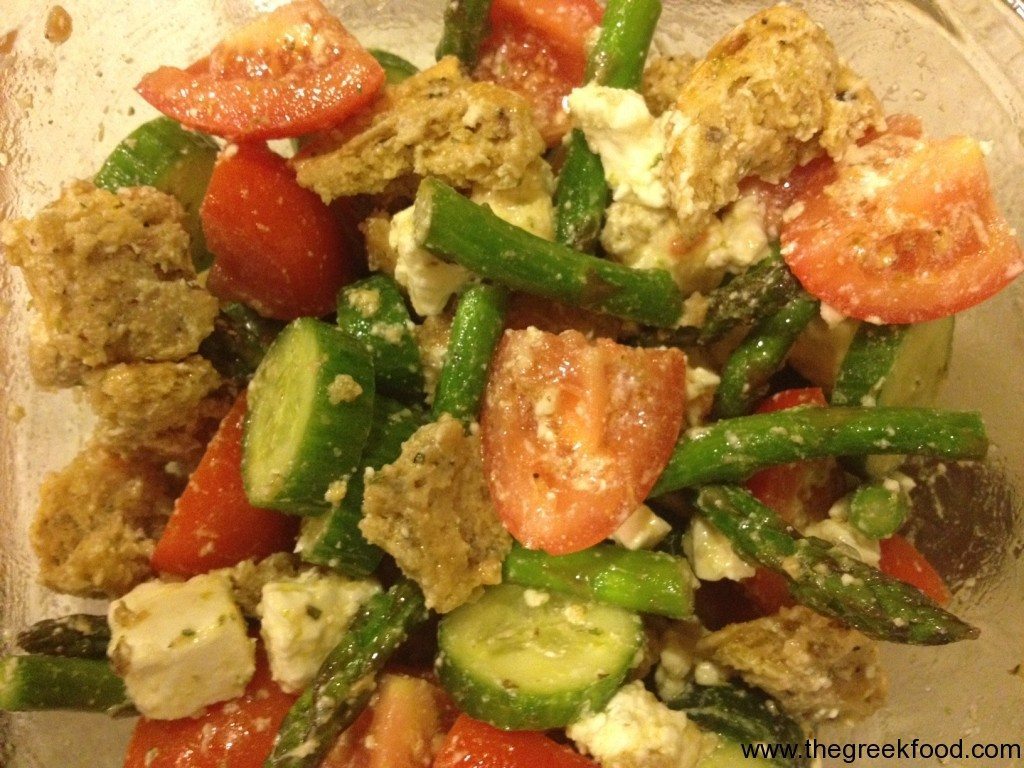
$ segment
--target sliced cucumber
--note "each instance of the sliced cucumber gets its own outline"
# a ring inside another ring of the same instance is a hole
[[[369,354],[357,340],[332,326],[311,318],[300,318],[284,329],[267,352],[250,385],[243,448],[242,474],[246,492],[253,505],[299,514],[322,514],[329,505],[326,496],[331,484],[350,475],[357,468],[371,427],[375,392],[373,365]]]
[[[767,768],[778,767],[780,763],[758,757],[745,757],[743,747],[737,742],[721,738],[715,748],[710,752],[701,757],[695,768]]]
[[[439,626],[437,667],[440,680],[462,710],[503,730],[540,730],[566,726],[585,713],[603,709],[636,661],[644,637],[640,617],[622,609],[553,593],[531,591],[515,585],[505,584],[487,590],[479,600],[461,607],[444,617]]]
[[[832,405],[897,406],[930,406],[934,404],[945,380],[951,355],[955,320],[951,316],[920,324],[878,326],[863,322],[854,336],[842,362],[831,397]],[[902,463],[903,456],[871,456],[857,462],[851,468],[874,477],[884,476]]]
[[[393,397],[413,401],[421,401],[424,393],[424,376],[417,345],[412,333],[412,321],[401,292],[394,280],[384,275],[376,275],[349,285],[339,293],[337,304],[337,318],[339,327],[362,342],[373,358],[377,383],[380,390]]]
[[[114,149],[94,177],[94,182],[97,186],[114,191],[122,187],[135,186],[152,186],[175,197],[186,209],[186,227],[190,236],[192,259],[197,271],[207,269],[214,259],[207,250],[199,215],[199,210],[206,191],[219,148],[210,137],[184,129],[177,122],[165,117],[159,117],[138,127]]]
[[[304,561],[332,568],[354,578],[367,576],[375,570],[383,555],[381,548],[367,542],[357,526],[361,520],[364,485],[364,472],[366,468],[378,469],[398,458],[402,445],[424,422],[425,414],[421,408],[411,408],[391,399],[377,397],[374,406],[374,417],[360,466],[347,482],[344,497],[324,514],[317,517],[309,517],[304,520],[296,549]]]

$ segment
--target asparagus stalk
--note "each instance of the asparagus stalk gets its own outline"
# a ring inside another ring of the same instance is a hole
[[[746,271],[710,293],[707,312],[704,324],[700,330],[699,340],[702,345],[718,340],[735,327],[752,323],[761,318],[773,315],[794,299],[806,295],[782,259],[777,242],[771,245],[771,253]]]
[[[661,10],[661,0],[609,0],[604,13],[599,37],[589,56],[586,77],[587,81],[610,87],[635,90],[639,87],[647,54]],[[582,252],[591,252],[596,245],[609,195],[603,167],[599,157],[590,150],[582,133],[577,129],[572,132],[568,151],[558,182],[555,195],[555,228],[557,241]]]
[[[634,551],[611,545],[602,545],[568,555],[554,556],[515,545],[503,564],[503,577],[505,581],[536,589],[564,593],[589,600],[606,603],[634,611],[679,618],[693,615],[694,576],[685,560],[667,553],[640,550]]]
[[[480,46],[490,31],[489,19],[491,0],[448,0],[444,13],[442,37],[435,51],[438,60],[447,55],[455,55],[467,69],[471,69],[476,65]]]
[[[469,287],[461,296],[453,320],[447,354],[437,385],[431,414],[435,420],[445,413],[467,422],[475,421],[487,382],[487,373],[491,357],[502,332],[504,324],[507,293],[504,289],[488,285],[478,284]]]
[[[817,312],[818,302],[808,296],[801,296],[792,300],[777,312],[764,318],[728,359],[722,371],[721,380],[716,393],[713,413],[718,418],[732,418],[749,413],[757,402],[767,393],[769,379],[781,368],[792,345]]]
[[[352,723],[366,705],[376,685],[376,676],[391,655],[405,640],[411,629],[426,619],[427,615],[422,594],[412,582],[402,580],[386,592],[373,596],[363,607],[343,639],[329,654],[313,682],[296,701],[287,715],[275,740],[272,752],[264,764],[266,768],[313,768],[319,765],[339,734]]]
[[[862,485],[852,493],[849,501],[848,518],[850,523],[866,536],[877,539],[889,537],[899,529],[909,514],[909,505],[905,494],[899,487],[893,487],[893,481],[883,481]]]
[[[387,85],[397,85],[420,71],[417,67],[402,57],[389,51],[373,48],[367,50],[384,69]]]
[[[428,177],[421,182],[415,204],[416,233],[420,244],[447,259],[453,261],[482,276],[513,289],[656,326],[672,327],[677,323],[682,309],[682,296],[668,272],[660,269],[635,269],[577,252],[565,246],[547,241],[500,219],[487,208],[476,205],[439,180]]]
[[[787,578],[793,598],[823,615],[831,616],[877,639],[919,645],[938,645],[978,637],[978,630],[938,606],[915,587],[887,576],[876,569],[842,553],[820,539],[800,537],[771,510],[741,488],[728,486],[707,486],[698,493],[696,503],[698,510],[729,539],[735,549],[744,559],[775,571]]]
[[[116,675],[107,660],[40,655],[10,656],[0,659],[0,711],[71,710],[114,713],[123,711],[131,707],[122,679]]]
[[[709,426],[689,430],[677,445],[651,495],[657,496],[686,487],[718,482],[738,482],[764,467],[829,456],[857,456],[871,454],[916,454],[948,459],[982,459],[989,444],[979,413],[919,408],[887,407],[868,408],[846,407],[800,407],[774,412],[721,420]]]
[[[17,635],[17,646],[28,653],[95,659],[105,659],[111,636],[109,625],[105,616],[86,614],[73,614],[62,617],[42,620],[32,625]]]
[[[422,400],[424,389],[424,377],[417,345],[412,333],[411,317],[399,287],[391,277],[379,274],[346,286],[338,295],[337,306],[338,326],[361,342],[373,358],[375,379],[379,390],[393,397],[411,401]]]
[[[667,703],[670,708],[684,711],[688,717],[704,729],[712,731],[732,741],[742,744],[757,742],[776,744],[803,744],[806,737],[798,723],[788,716],[774,700],[762,691],[734,681],[723,685],[706,686],[694,685],[685,694]],[[807,765],[807,761],[779,757],[769,761],[780,768],[792,768]]]

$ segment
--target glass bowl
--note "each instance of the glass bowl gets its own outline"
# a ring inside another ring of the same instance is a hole
[[[1020,744],[1024,728],[1024,563],[1024,527],[1019,489],[1024,488],[1024,375],[1024,285],[1020,281],[995,299],[963,315],[957,327],[953,362],[942,405],[983,411],[994,443],[990,461],[979,472],[951,466],[945,476],[920,491],[928,509],[916,521],[921,546],[957,591],[953,609],[982,628],[981,640],[935,650],[886,646],[883,652],[892,680],[889,706],[855,729],[827,728],[820,739],[837,745],[903,742]],[[48,5],[37,0],[3,0],[0,21],[0,216],[28,215],[56,196],[63,180],[90,176],[117,141],[153,112],[131,89],[141,74],[165,63],[186,64],[208,49],[227,31],[277,0],[64,0],[72,21],[71,37],[59,44],[46,39]],[[900,2],[801,3],[831,33],[841,54],[872,83],[889,110],[919,113],[932,135],[966,133],[993,142],[990,166],[1001,205],[1017,228],[1024,232],[1024,2],[904,0]],[[19,276],[0,266],[0,468],[0,630],[7,633],[42,617],[72,610],[102,610],[102,605],[55,596],[37,585],[26,535],[43,475],[66,464],[81,447],[89,428],[87,411],[71,393],[40,393],[30,382],[26,367],[27,299]],[[0,715],[0,764],[14,768],[77,768],[119,765],[132,722],[87,715]],[[400,52],[419,65],[429,64],[440,27],[442,0],[328,2],[365,44]],[[727,29],[764,5],[758,2],[666,2],[657,48],[701,53]],[[881,765],[877,760],[839,758],[833,764]],[[993,768],[1013,762],[985,761]]]

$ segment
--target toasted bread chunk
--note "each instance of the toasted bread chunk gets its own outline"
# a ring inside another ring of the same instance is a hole
[[[35,379],[44,386],[68,386],[78,384],[88,370],[122,362],[178,360],[195,353],[201,340],[210,333],[218,307],[216,299],[197,283],[188,248],[188,236],[182,225],[184,210],[173,197],[148,187],[120,189],[116,194],[79,180],[65,187],[60,198],[43,209],[35,218],[6,222],[0,230],[0,237],[9,262],[21,268],[38,314],[30,342],[30,359]]]
[[[703,638],[696,645],[697,654],[734,670],[746,681],[774,696],[788,713],[809,725],[832,719],[848,721],[862,719],[881,707],[887,695],[887,679],[879,664],[877,645],[863,634],[801,606],[784,609],[775,615],[747,622],[730,625]]]
[[[885,126],[881,105],[866,83],[842,63],[825,31],[800,10],[780,4],[755,15],[721,39],[695,68],[679,93],[667,130],[666,182],[687,243],[698,236],[709,222],[711,215],[738,197],[738,181],[752,175],[773,183],[781,181],[790,171],[824,151],[836,159],[870,129]]]
[[[641,92],[652,115],[658,116],[672,108],[676,103],[683,87],[697,63],[697,59],[689,54],[653,57],[649,62],[643,74]]]
[[[423,426],[404,444],[400,458],[367,477],[360,528],[367,539],[391,553],[404,573],[421,585],[428,607],[447,613],[470,599],[483,585],[500,583],[502,562],[513,543],[491,503],[483,473],[479,437],[465,433],[461,423],[446,415],[437,422]]]
[[[412,174],[436,176],[459,188],[480,185],[494,189],[507,189],[518,185],[529,165],[541,154],[545,146],[533,122],[529,104],[517,94],[488,82],[473,82],[462,74],[455,57],[446,57],[433,67],[417,74],[389,90],[370,117],[340,135],[325,139],[293,161],[299,183],[320,195],[327,203],[338,197],[384,192],[393,181]]]

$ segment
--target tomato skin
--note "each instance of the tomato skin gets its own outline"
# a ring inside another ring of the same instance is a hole
[[[993,295],[1024,270],[1024,256],[1013,232],[994,202],[981,146],[974,139],[959,137],[928,141],[904,135],[912,131],[898,123],[896,132],[883,133],[857,148],[851,158],[837,164],[823,163],[795,199],[792,217],[783,223],[781,234],[783,258],[806,290],[850,317],[884,323],[913,323],[944,317],[974,305]]]
[[[951,595],[942,578],[934,568],[913,544],[898,533],[879,542],[881,557],[879,568],[883,573],[905,582],[917,588],[939,605],[945,605],[951,599]]]
[[[770,467],[756,473],[747,480],[746,487],[759,501],[774,510],[786,522],[799,528],[814,520],[823,519],[834,501],[845,492],[845,477],[835,458],[824,458]],[[766,413],[801,406],[825,407],[827,403],[823,391],[816,387],[785,390],[768,397],[757,409],[757,413]]]
[[[273,742],[281,723],[297,696],[284,693],[271,678],[265,655],[257,652],[256,671],[244,694],[239,698],[208,707],[202,716],[175,720],[153,720],[141,718],[135,728],[128,747],[124,764],[125,768],[260,768],[270,753]]]
[[[238,140],[286,138],[334,127],[373,101],[386,81],[382,67],[318,0],[297,0],[260,17],[223,40],[211,53],[186,69],[164,66],[144,76],[135,89],[145,100],[165,114],[194,129]]]
[[[175,506],[167,525],[155,548],[150,562],[157,572],[189,577],[224,567],[229,567],[249,558],[261,559],[275,552],[292,550],[298,529],[298,519],[274,511],[255,507],[250,504],[243,489],[241,471],[243,425],[246,411],[246,397],[243,391],[225,417]]]
[[[588,35],[600,22],[604,11],[594,0],[494,0],[490,12],[491,34],[482,42],[478,62],[473,73],[474,78],[493,81],[524,96],[533,106],[535,121],[549,147],[557,144],[569,129],[568,115],[563,104],[564,97],[574,88],[583,84],[586,66],[586,43]]]
[[[244,302],[266,316],[288,321],[303,316],[321,316],[333,312],[338,289],[358,277],[361,266],[346,248],[345,235],[334,214],[314,193],[299,186],[286,161],[261,144],[246,144],[223,153],[214,168],[200,212],[207,247],[216,256],[208,278],[208,288],[221,299]]]
[[[506,331],[494,355],[481,420],[484,468],[492,498],[507,530],[525,546],[558,555],[578,551],[606,539],[643,501],[666,464],[679,435],[685,404],[685,358],[679,350],[638,349],[622,346],[603,338],[590,343],[578,330],[555,335],[534,329]]]
[[[524,731],[503,731],[463,714],[459,716],[446,738],[433,764],[433,768],[598,768],[596,763],[580,755],[569,747],[557,743],[540,732]]]

